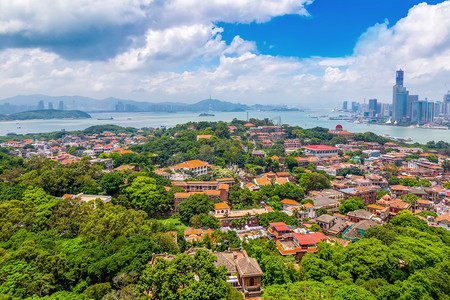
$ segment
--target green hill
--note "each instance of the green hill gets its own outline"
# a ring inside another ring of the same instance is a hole
[[[16,113],[7,115],[3,114],[0,114],[0,120],[6,121],[15,120],[20,120],[43,119],[82,119],[91,118],[90,114],[77,110],[35,110],[33,111],[29,111]]]

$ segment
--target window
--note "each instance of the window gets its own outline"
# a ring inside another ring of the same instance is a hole
[[[254,278],[250,278],[250,279],[249,283],[250,281],[249,286],[254,286],[255,285],[255,281]]]

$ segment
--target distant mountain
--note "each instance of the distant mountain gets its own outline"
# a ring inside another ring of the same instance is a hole
[[[15,120],[20,120],[41,119],[82,119],[91,118],[91,116],[84,112],[76,110],[67,110],[63,111],[61,110],[36,110],[34,111],[28,111],[11,114],[0,114],[0,120],[6,121]]]
[[[110,111],[122,112],[206,112],[210,110],[217,112],[234,112],[250,110],[280,111],[289,110],[298,110],[296,109],[290,109],[283,106],[271,106],[259,105],[249,106],[244,104],[221,101],[216,99],[206,99],[193,104],[189,104],[176,102],[162,102],[156,103],[122,99],[115,98],[97,99],[79,96],[58,96],[60,97],[36,94],[34,95],[20,95],[0,100],[0,111],[7,113],[15,113],[17,112],[48,108],[59,107],[61,100],[63,105],[64,109],[97,112],[112,112]]]

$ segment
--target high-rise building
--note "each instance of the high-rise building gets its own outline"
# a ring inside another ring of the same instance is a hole
[[[44,101],[42,100],[38,102],[38,104],[37,109],[40,110],[44,110]]]
[[[125,109],[125,107],[121,101],[119,101],[115,107],[115,111],[119,112],[123,112]]]
[[[62,101],[59,101],[59,104],[58,109],[60,110],[64,110],[64,101],[60,100]]]
[[[401,86],[403,86],[404,72],[404,71],[400,69],[401,70],[396,71],[396,85]]]
[[[448,91],[446,95],[445,93],[443,100],[441,113],[445,115],[450,116],[450,91]]]
[[[402,70],[398,70],[396,73],[396,85],[393,86],[393,121],[400,121],[404,120],[406,116],[407,106],[407,98],[409,93],[403,85],[404,74]]]
[[[369,99],[369,116],[375,116],[377,112],[377,99]]]
[[[407,98],[406,114],[406,118],[409,120],[411,120],[412,107],[412,103],[419,101],[419,96],[417,95],[408,95]]]
[[[359,103],[354,101],[353,100],[351,108],[352,112],[357,112],[359,107]]]
[[[345,111],[347,111],[348,107],[348,101],[343,101],[343,105],[342,109]]]
[[[48,104],[48,108],[49,110],[53,110],[54,109],[53,104],[54,103],[50,102]]]
[[[420,100],[422,101],[417,101],[412,103],[412,108],[411,121],[415,123],[420,122],[424,123],[427,122],[433,122],[435,117],[438,112],[438,106],[439,104],[434,102],[425,100]]]

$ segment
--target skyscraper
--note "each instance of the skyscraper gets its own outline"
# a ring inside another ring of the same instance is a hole
[[[40,101],[39,102],[37,108],[39,110],[44,110],[44,101],[42,100]]]
[[[407,98],[406,114],[406,118],[409,120],[411,120],[412,108],[412,103],[419,101],[419,96],[417,95],[408,95]]]
[[[359,103],[358,103],[354,101],[353,100],[351,108],[352,112],[357,112],[359,107]]]
[[[64,110],[64,101],[60,100],[62,101],[59,101],[59,104],[58,109],[60,110]]]
[[[407,105],[407,98],[409,93],[403,85],[404,74],[401,69],[396,72],[396,85],[393,86],[393,121],[402,121],[406,117]]]
[[[53,110],[54,109],[53,104],[54,103],[50,102],[48,104],[48,108],[49,110]]]
[[[404,72],[404,71],[400,69],[401,70],[396,71],[396,85],[401,86],[403,86]]]
[[[342,109],[345,111],[347,111],[348,107],[348,101],[343,101],[343,105]]]
[[[377,99],[369,99],[369,116],[375,116],[377,112]]]

